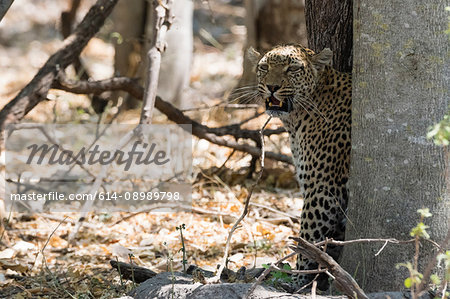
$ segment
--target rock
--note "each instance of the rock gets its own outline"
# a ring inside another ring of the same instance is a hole
[[[198,298],[217,298],[238,299],[243,298],[252,284],[250,283],[226,283],[205,285],[198,283],[193,284],[192,279],[189,275],[185,275],[179,272],[174,272],[174,276],[170,273],[161,273],[143,283],[137,288],[130,293],[131,297],[136,299],[171,298],[183,299]],[[310,298],[310,296],[286,293],[280,292],[275,289],[265,285],[259,285],[252,294],[250,298],[254,299],[267,298],[281,298],[285,299],[296,298]],[[319,299],[327,297],[319,296],[315,297]],[[332,298],[345,298],[344,296],[340,296]]]
[[[161,298],[189,299],[216,298],[239,299],[244,297],[253,283],[232,283],[210,284],[192,283],[192,276],[177,272],[172,273],[166,272],[158,274],[142,283],[134,290],[130,294],[117,299],[146,299]],[[250,298],[253,299],[274,298],[289,299],[302,299],[311,298],[311,294],[292,294],[279,291],[269,286],[263,284],[256,287]],[[380,292],[367,295],[371,299],[400,299],[411,298],[407,292]],[[316,295],[317,299],[331,298],[336,299],[343,299],[347,296],[330,296]],[[433,297],[428,294],[426,294],[419,299],[430,299]]]

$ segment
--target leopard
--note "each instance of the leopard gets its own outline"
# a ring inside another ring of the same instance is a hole
[[[256,93],[265,106],[265,112],[273,117],[279,118],[288,133],[296,176],[300,189],[300,193],[304,200],[300,220],[300,237],[312,243],[328,239],[343,240],[345,235],[346,211],[349,196],[348,185],[351,148],[351,108],[352,78],[351,74],[337,71],[331,66],[333,53],[330,49],[326,48],[317,53],[299,44],[289,44],[275,47],[263,55],[251,48],[247,52],[249,60],[256,67],[257,89]],[[331,286],[327,274],[293,274],[292,279],[293,290],[301,289],[317,279],[319,289],[326,290]],[[311,270],[318,269],[317,263],[299,254],[296,264],[297,270]],[[327,252],[336,262],[341,254],[341,247],[327,245]]]

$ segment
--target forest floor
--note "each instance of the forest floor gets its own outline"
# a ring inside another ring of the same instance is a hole
[[[126,247],[134,254],[133,262],[158,272],[167,271],[169,256],[173,256],[174,270],[182,270],[181,236],[175,227],[185,224],[184,238],[188,263],[213,271],[220,262],[229,230],[243,208],[243,202],[255,178],[249,173],[250,155],[236,152],[227,160],[233,150],[193,138],[193,168],[195,180],[193,187],[193,206],[210,211],[207,215],[194,212],[160,213],[140,213],[126,219],[132,213],[90,213],[73,243],[69,244],[68,235],[74,230],[74,223],[79,215],[74,213],[53,213],[49,214],[2,212],[7,221],[1,229],[0,242],[0,298],[110,298],[122,295],[133,286],[130,282],[122,286],[117,272],[110,267],[109,260],[117,259],[128,262]],[[267,160],[263,176],[253,195],[250,212],[233,236],[231,243],[230,268],[235,270],[243,266],[250,268],[275,261],[290,252],[288,237],[297,235],[299,228],[298,218],[302,207],[292,166]],[[210,33],[221,47],[212,46],[196,30],[190,86],[188,91],[191,107],[212,106],[224,101],[238,81],[242,70],[242,50],[245,39],[244,10],[239,0],[234,6],[227,1],[196,2],[196,24]],[[68,1],[44,0],[16,0],[0,26],[0,107],[6,104],[28,83],[51,54],[63,44],[58,28],[60,13],[67,8]],[[98,122],[98,117],[92,110],[87,97],[51,90],[47,101],[41,103],[27,115],[25,122],[63,123]],[[90,71],[97,80],[113,76],[114,47],[103,32],[88,44],[81,57],[90,67]],[[211,127],[237,123],[257,112],[263,112],[263,108],[239,109],[214,108],[188,112],[190,117]],[[266,138],[266,149],[290,155],[286,133]],[[117,119],[117,123],[138,123],[140,109],[123,112]],[[245,124],[246,128],[259,129],[268,117],[263,115]],[[77,17],[79,21],[94,0],[83,1]],[[165,116],[157,115],[154,122],[167,123]],[[277,128],[281,124],[273,119],[268,127]],[[115,113],[112,109],[104,113]],[[221,213],[230,216],[217,216]]]

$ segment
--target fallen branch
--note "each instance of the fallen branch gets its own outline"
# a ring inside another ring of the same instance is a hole
[[[121,277],[122,278],[129,280],[131,280],[137,283],[141,283],[148,279],[153,277],[157,275],[157,273],[149,269],[132,264],[110,260],[110,266],[118,270]]]
[[[350,274],[349,274],[331,257],[328,254],[309,242],[302,238],[289,237],[299,243],[297,246],[291,246],[290,248],[296,252],[301,254],[309,259],[316,261],[320,265],[328,269],[332,276],[333,275],[335,279],[336,287],[350,298],[357,298],[359,299],[364,298],[368,298],[364,292],[355,281]]]
[[[3,145],[4,139],[4,131],[7,125],[17,123],[31,110],[40,102],[46,98],[48,91],[51,87],[56,77],[59,70],[64,69],[74,61],[79,55],[88,42],[98,31],[111,12],[118,0],[98,0],[91,8],[74,32],[64,42],[63,47],[50,57],[44,65],[26,87],[23,88],[19,94],[0,111],[0,140]]]
[[[257,130],[253,130],[237,129],[240,127],[227,126],[219,128],[210,128],[201,124],[190,118],[171,104],[163,100],[157,96],[155,100],[155,107],[169,118],[168,119],[178,124],[188,124],[192,125],[192,134],[199,138],[207,140],[212,143],[245,152],[257,157],[261,156],[261,150],[257,147],[246,144],[242,144],[235,141],[222,139],[218,136],[230,135],[236,138],[249,138],[253,139],[256,134],[259,134]],[[59,89],[78,94],[99,93],[106,91],[122,90],[127,92],[137,99],[142,99],[144,94],[144,90],[134,79],[126,77],[116,77],[104,80],[96,81],[76,81],[67,79],[62,72],[58,76],[58,80],[53,83],[52,88]],[[265,156],[271,159],[287,163],[292,165],[292,160],[290,156],[272,152],[266,152]],[[278,134],[284,131],[284,129],[277,129],[273,130],[264,130],[264,135],[269,136],[273,134]]]

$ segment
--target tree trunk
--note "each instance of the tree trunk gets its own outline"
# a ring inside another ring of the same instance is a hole
[[[193,48],[193,0],[176,0],[172,9],[174,17],[173,24],[165,36],[167,47],[162,56],[161,69],[159,75],[158,95],[178,107],[191,106],[184,101],[183,94],[189,83],[190,70]],[[151,13],[152,7],[151,2],[143,0],[136,0],[132,1],[119,1],[117,9],[113,12],[114,31],[119,33],[123,39],[122,43],[115,44],[115,72],[123,76],[145,78],[148,65],[146,57],[151,41],[152,27]],[[122,93],[120,95],[127,98],[126,103],[126,108],[136,108],[141,102]],[[120,96],[116,93],[115,97]]]
[[[305,7],[306,22],[308,37],[308,47],[318,53],[325,48],[330,48],[333,52],[333,67],[342,72],[352,72],[352,42],[353,38],[352,33],[353,23],[352,0],[306,0]]]
[[[440,121],[448,110],[448,90],[450,74],[446,61],[448,57],[448,36],[444,33],[447,26],[447,15],[444,0],[410,0],[406,6],[404,1],[394,0],[386,1],[375,0],[371,1],[355,1],[355,23],[352,146],[350,181],[350,195],[346,239],[356,239],[361,237],[410,239],[410,231],[418,222],[417,209],[428,207],[433,215],[424,221],[432,239],[438,242],[444,239],[448,229],[450,212],[448,155],[447,148],[437,146],[425,137],[430,126]],[[395,269],[396,263],[413,261],[414,251],[412,245],[387,245],[379,255],[375,256],[382,244],[374,245],[345,246],[342,262],[343,267],[356,277],[359,284],[368,292],[398,290],[403,288],[403,282],[407,275],[406,271]],[[425,242],[421,248],[420,260],[424,263],[435,252]],[[423,272],[423,267],[418,270]]]
[[[191,65],[193,53],[193,0],[175,0],[171,11],[174,16],[173,23],[165,36],[167,46],[162,56],[161,68],[158,83],[158,95],[178,107],[182,108],[192,107],[192,104],[184,95],[189,83]],[[150,41],[151,31],[151,22],[148,18],[146,28],[146,41]],[[148,42],[144,49],[148,51]],[[147,66],[148,60],[142,66]]]
[[[298,43],[306,46],[306,30],[304,10],[304,0],[285,0],[281,1],[277,0],[246,0],[245,4],[247,15],[246,19],[247,35],[247,42],[245,48],[253,47],[261,53],[268,51],[273,47],[280,44],[294,43]],[[252,69],[252,64],[247,58],[244,50],[244,71],[238,86],[247,85],[256,82],[256,77]]]

